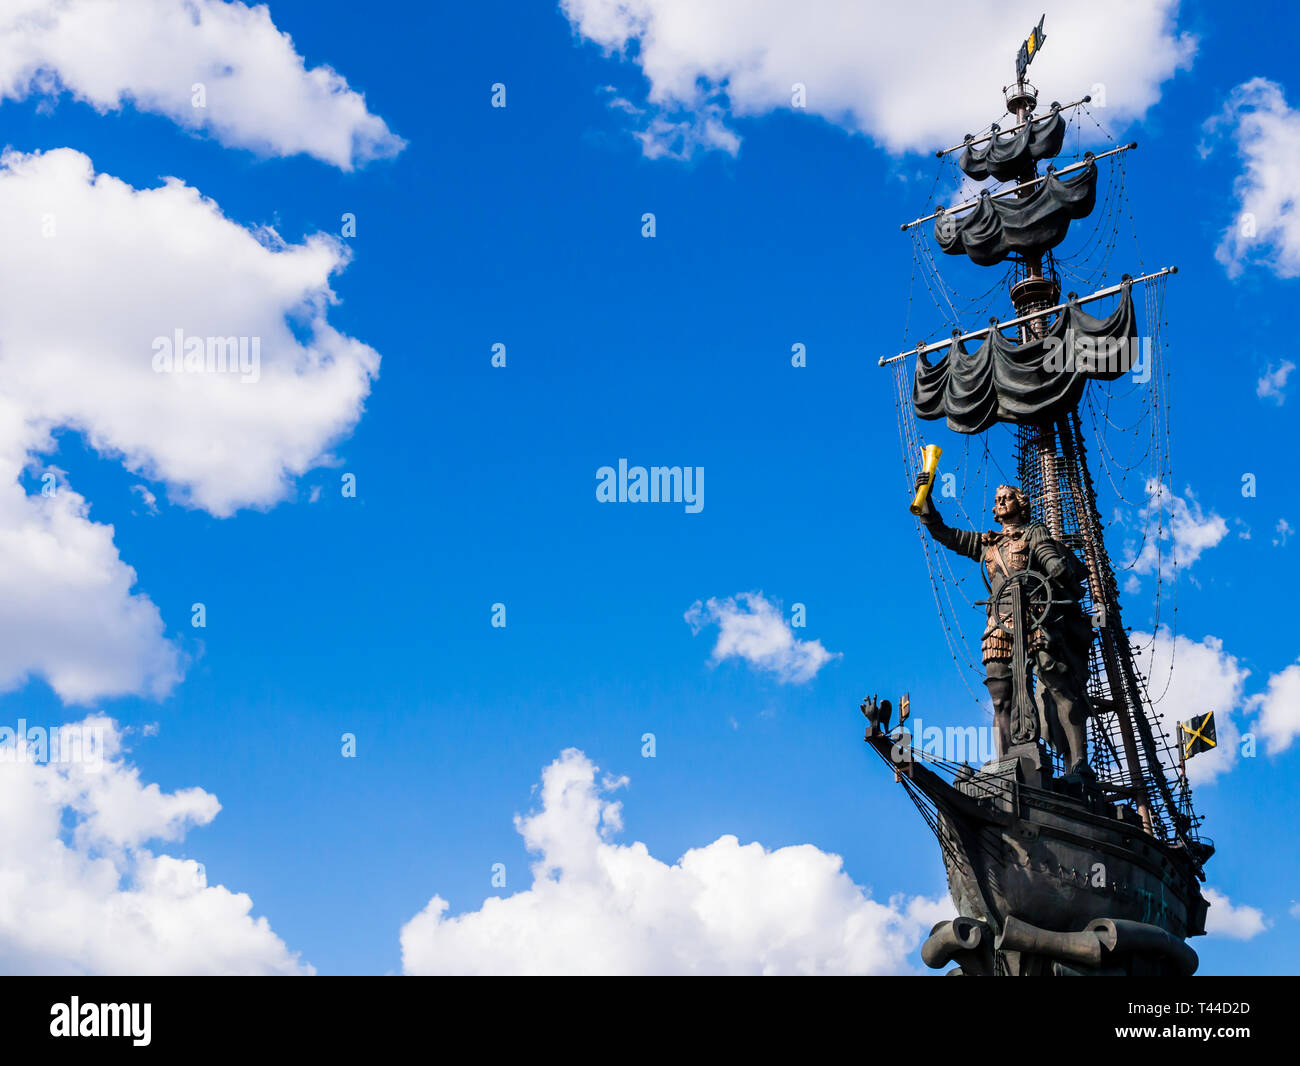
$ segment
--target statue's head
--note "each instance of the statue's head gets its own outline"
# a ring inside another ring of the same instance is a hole
[[[1028,496],[1018,487],[1004,484],[997,487],[993,505],[993,514],[996,520],[1007,525],[1018,525],[1027,523],[1031,516],[1030,506]]]

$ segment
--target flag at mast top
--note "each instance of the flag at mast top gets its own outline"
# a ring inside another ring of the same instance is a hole
[[[1045,12],[1040,18],[1039,22],[1020,47],[1016,62],[1017,81],[1023,81],[1028,66],[1041,48],[1046,38],[1043,28],[1045,17]]]

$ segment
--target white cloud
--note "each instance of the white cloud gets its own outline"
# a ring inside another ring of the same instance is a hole
[[[1208,887],[1203,890],[1203,895],[1210,904],[1206,921],[1206,935],[1242,940],[1249,940],[1265,931],[1271,924],[1259,909],[1246,905],[1234,905],[1226,895]]]
[[[1295,531],[1286,518],[1280,518],[1277,523],[1275,529],[1277,535],[1272,542],[1273,546],[1278,547],[1285,547],[1290,535]]]
[[[1037,3],[979,1],[956,12],[948,2],[929,0],[889,6],[849,0],[710,0],[561,0],[560,7],[580,35],[638,65],[647,80],[651,118],[640,122],[637,133],[647,154],[687,157],[698,149],[738,150],[733,119],[791,109],[794,84],[806,85],[806,110],[848,129],[866,134],[891,151],[936,149],[996,119],[1003,109],[999,88],[1013,78],[1016,50],[1043,11]],[[1162,83],[1191,62],[1196,42],[1176,29],[1177,0],[1097,0],[1090,4],[1048,12],[1045,48],[1030,70],[1044,102],[1073,100],[1093,90],[1101,118],[1111,128],[1143,115],[1157,101]]]
[[[1161,482],[1151,479],[1146,486],[1148,501],[1141,512],[1145,533],[1144,543],[1130,566],[1135,574],[1153,574],[1158,569],[1167,577],[1175,564],[1180,570],[1189,567],[1208,549],[1218,544],[1229,533],[1226,521],[1216,513],[1205,514],[1189,487],[1182,498]]]
[[[651,856],[643,843],[616,845],[609,838],[621,828],[621,805],[607,797],[627,779],[597,781],[597,769],[582,752],[570,748],[542,772],[541,809],[515,822],[529,850],[536,855],[531,888],[505,898],[489,897],[478,911],[447,918],[448,903],[438,895],[401,930],[403,965],[406,974],[877,974],[909,972],[906,958],[936,921],[954,916],[950,903],[917,898],[876,903],[843,872],[841,859],[807,844],[768,851],[756,842],[742,846],[734,836],[724,836],[706,847],[691,849],[671,866]]]
[[[332,330],[325,316],[334,298],[328,279],[349,261],[345,246],[321,233],[298,245],[287,244],[271,231],[253,232],[223,216],[217,205],[175,178],[154,189],[137,189],[109,175],[95,174],[87,156],[69,149],[30,154],[9,153],[0,160],[0,225],[9,236],[8,253],[0,263],[0,380],[33,422],[79,428],[97,450],[120,457],[130,470],[167,483],[172,492],[221,517],[245,506],[265,507],[285,497],[291,479],[318,463],[325,448],[356,423],[380,358],[373,350]],[[260,342],[260,378],[253,383],[231,373],[156,373],[154,339],[172,337],[178,328],[189,338],[246,337]],[[48,216],[54,236],[42,234]],[[107,284],[110,279],[129,279],[129,285]]]
[[[1290,373],[1295,370],[1296,364],[1289,360],[1283,360],[1276,369],[1270,364],[1267,371],[1261,376],[1257,383],[1257,396],[1262,399],[1271,398],[1280,406],[1284,404],[1286,398],[1285,389]]]
[[[1186,762],[1188,778],[1193,786],[1211,783],[1221,774],[1233,769],[1239,755],[1241,732],[1235,713],[1243,707],[1244,683],[1250,672],[1233,656],[1224,651],[1222,641],[1210,635],[1198,643],[1182,635],[1173,638],[1169,630],[1162,628],[1154,638],[1150,633],[1134,632],[1132,636],[1137,668],[1149,678],[1148,687],[1160,724],[1176,750],[1179,740],[1178,723],[1208,712],[1215,714],[1217,748],[1201,753]]]
[[[208,132],[224,144],[280,157],[304,153],[347,170],[373,159],[395,155],[405,145],[380,118],[368,112],[364,98],[327,65],[307,69],[289,37],[274,26],[267,7],[208,0],[9,0],[0,19],[0,99],[67,91],[102,112],[121,108],[129,101],[141,110],[165,116],[185,128]],[[205,106],[195,106],[195,88],[204,86]]]
[[[1264,740],[1269,755],[1287,750],[1300,733],[1300,660],[1269,676],[1265,690],[1246,697],[1244,685],[1251,672],[1225,650],[1219,638],[1208,636],[1198,643],[1180,634],[1175,640],[1164,627],[1154,638],[1147,632],[1132,633],[1138,670],[1149,678],[1148,687],[1167,737],[1177,743],[1177,723],[1212,710],[1216,718],[1217,748],[1197,755],[1187,762],[1188,776],[1193,785],[1208,783],[1233,767],[1240,756],[1243,734],[1239,719],[1241,715],[1258,715],[1248,729]]]
[[[1283,278],[1300,276],[1300,111],[1288,106],[1281,84],[1257,77],[1234,88],[1220,114],[1205,124],[1212,142],[1228,130],[1232,135],[1244,169],[1235,182],[1239,211],[1217,247],[1216,256],[1231,276],[1238,276],[1249,262],[1266,264]]]
[[[151,841],[181,841],[190,827],[209,824],[221,808],[215,797],[197,787],[166,794],[155,784],[142,784],[138,770],[123,758],[122,733],[111,719],[93,715],[80,724],[83,734],[102,729],[102,758],[59,762],[27,747],[27,757],[19,762],[17,740],[7,735],[0,762],[0,852],[5,856],[0,885],[0,973],[36,975],[83,974],[133,975],[288,974],[313,972],[275,935],[265,917],[252,918],[249,896],[209,883],[200,863],[156,853],[144,846]]]
[[[811,680],[827,662],[839,657],[840,653],[829,652],[818,640],[798,640],[778,605],[770,602],[758,591],[721,599],[711,598],[706,602],[696,601],[683,616],[697,635],[703,626],[717,624],[719,635],[711,658],[715,664],[730,658],[743,659],[756,668],[776,675],[780,683],[803,683]]]
[[[1279,673],[1270,676],[1266,691],[1255,695],[1248,701],[1247,710],[1260,715],[1255,727],[1263,735],[1269,755],[1285,751],[1300,734],[1300,661],[1290,665]]]
[[[345,247],[323,234],[289,245],[269,231],[254,233],[223,216],[216,205],[174,178],[157,188],[138,190],[108,175],[95,175],[89,158],[69,148],[27,155],[10,152],[0,159],[0,224],[9,242],[0,267],[0,539],[8,545],[0,564],[0,686],[9,686],[28,673],[44,674],[64,699],[80,701],[131,691],[162,696],[179,677],[176,651],[166,643],[156,607],[132,589],[135,574],[118,559],[110,527],[90,523],[84,499],[67,489],[50,499],[24,493],[17,477],[33,456],[51,448],[50,431],[63,426],[80,432],[91,446],[139,475],[165,484],[172,498],[224,517],[241,507],[268,507],[286,496],[295,477],[330,459],[327,449],[356,424],[379,363],[378,353],[329,326],[330,277],[348,261]],[[182,329],[186,337],[255,337],[260,345],[260,374],[254,383],[228,373],[155,373],[154,341]]]
[[[113,541],[113,527],[89,521],[85,500],[69,487],[55,482],[53,494],[27,494],[18,480],[25,448],[40,446],[37,436],[23,426],[12,399],[0,395],[0,692],[18,687],[32,674],[43,676],[65,702],[88,703],[98,698],[133,693],[163,697],[179,679],[182,665],[176,649],[165,639],[163,622],[156,607],[146,596],[132,593],[136,573],[121,560]]]
[[[139,496],[142,504],[148,514],[155,516],[158,512],[156,495],[146,486],[142,484],[131,485],[131,492]]]

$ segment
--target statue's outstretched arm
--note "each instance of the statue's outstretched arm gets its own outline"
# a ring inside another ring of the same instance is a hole
[[[935,541],[948,549],[977,561],[982,557],[982,546],[979,532],[971,530],[956,530],[946,525],[933,502],[933,493],[929,493],[926,498],[919,517],[929,534]],[[928,475],[923,473],[918,476],[916,483],[918,490],[924,483]]]

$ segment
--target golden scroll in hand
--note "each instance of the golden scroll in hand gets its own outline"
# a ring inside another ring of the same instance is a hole
[[[913,515],[920,515],[930,495],[942,450],[940,446],[931,444],[923,447],[923,473],[927,475],[925,483],[917,489],[916,494],[910,506],[910,510]]]

